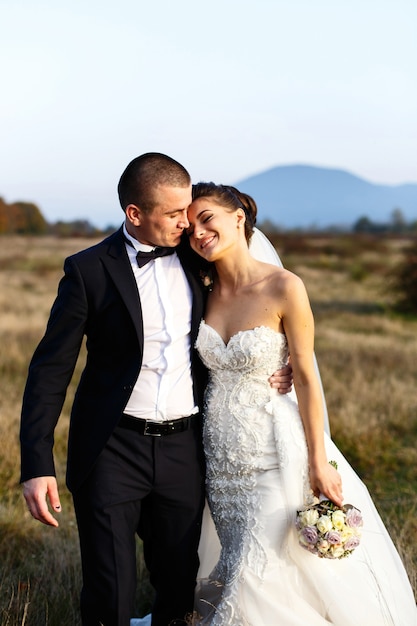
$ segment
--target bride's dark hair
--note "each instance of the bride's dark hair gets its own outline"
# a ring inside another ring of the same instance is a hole
[[[236,188],[232,186],[222,185],[217,185],[212,182],[200,182],[192,186],[192,200],[205,197],[213,199],[222,206],[231,211],[235,211],[239,208],[243,209],[246,217],[245,224],[245,236],[248,244],[253,234],[253,229],[256,222],[257,210],[257,206],[252,197],[240,191]]]

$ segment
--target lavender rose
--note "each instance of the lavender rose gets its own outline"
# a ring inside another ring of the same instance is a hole
[[[350,551],[356,549],[360,543],[360,539],[359,536],[354,535],[346,542],[344,546],[345,550],[349,550]]]
[[[332,531],[327,532],[325,536],[326,540],[330,543],[329,544],[335,545],[341,543],[341,537],[339,532],[331,530]]]
[[[347,510],[346,515],[346,522],[348,526],[356,528],[364,526],[363,525],[363,519],[360,511],[359,510],[352,507]]]
[[[310,544],[314,544],[316,543],[318,539],[318,535],[317,530],[314,526],[307,526],[302,529],[301,534],[301,538],[303,541],[303,543]]]

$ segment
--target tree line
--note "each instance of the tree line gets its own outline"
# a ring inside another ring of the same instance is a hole
[[[44,235],[48,234],[63,237],[92,237],[104,233],[111,232],[115,229],[111,226],[104,231],[95,227],[87,220],[76,220],[67,222],[61,221],[50,223],[46,220],[38,206],[32,202],[18,201],[8,204],[0,196],[0,235],[20,234],[23,235]]]
[[[84,236],[89,237],[114,231],[116,227],[110,226],[105,229],[99,229],[92,225],[88,220],[58,221],[52,224],[45,219],[39,207],[32,202],[18,201],[8,204],[0,196],[0,234],[16,234],[33,235],[54,234],[58,236]],[[401,209],[397,208],[392,211],[389,221],[384,223],[376,222],[365,215],[359,218],[351,227],[351,232],[361,234],[417,234],[417,220],[407,222]],[[275,234],[286,230],[267,219],[259,226],[267,234]],[[341,229],[334,225],[327,228],[322,228],[320,232],[337,232],[346,231],[346,227]],[[297,232],[305,232],[305,228],[296,228]]]
[[[361,217],[353,224],[352,231],[355,233],[380,234],[378,233],[403,234],[417,233],[417,220],[407,222],[401,208],[396,208],[392,212],[389,221],[385,223],[374,222],[366,216]]]

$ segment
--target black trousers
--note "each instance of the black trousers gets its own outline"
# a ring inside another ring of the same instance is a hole
[[[200,428],[195,428],[181,433],[158,437],[146,436],[121,427],[117,427],[87,480],[73,496],[80,540],[83,577],[83,588],[81,594],[82,626],[129,626],[130,618],[134,616],[134,600],[136,584],[135,534],[139,535],[143,541],[145,560],[155,592],[155,600],[152,612],[152,626],[168,626],[171,621],[180,620],[193,610],[193,600],[198,564],[197,550],[201,531],[201,520],[204,501],[204,465]]]

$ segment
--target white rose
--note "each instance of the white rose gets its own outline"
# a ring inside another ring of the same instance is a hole
[[[319,517],[317,510],[313,509],[309,509],[305,511],[303,511],[300,515],[300,520],[302,524],[302,526],[314,526],[316,523]]]
[[[350,538],[354,535],[356,534],[355,529],[354,529],[350,527],[346,526],[341,533],[341,538],[343,543],[344,543]]]
[[[318,529],[320,533],[324,534],[329,531],[333,528],[332,521],[330,517],[326,515],[322,515],[317,522],[317,529]]]
[[[338,530],[342,530],[345,524],[345,515],[343,511],[341,510],[337,510],[332,513],[332,520],[334,527]]]

